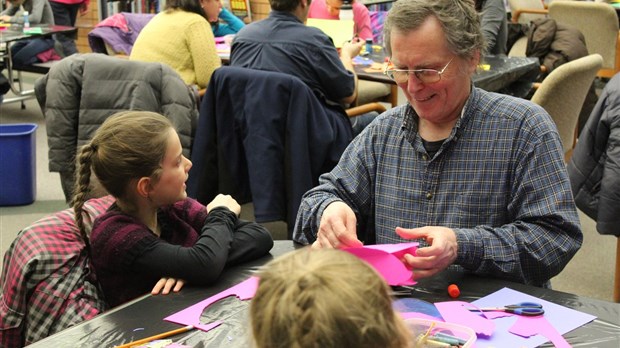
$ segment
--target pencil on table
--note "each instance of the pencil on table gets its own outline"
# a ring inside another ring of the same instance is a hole
[[[140,345],[146,343],[156,340],[176,335],[194,329],[194,326],[190,325],[184,327],[166,332],[155,335],[142,339],[114,347],[117,348],[128,348],[134,346]]]

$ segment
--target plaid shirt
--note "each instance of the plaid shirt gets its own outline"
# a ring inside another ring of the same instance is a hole
[[[459,251],[454,263],[477,274],[500,277],[532,285],[545,286],[550,278],[559,273],[580,247],[583,238],[567,175],[559,136],[553,121],[542,108],[528,101],[473,88],[461,117],[437,153],[430,159],[417,132],[417,116],[409,104],[392,109],[378,118],[352,142],[333,171],[322,176],[319,185],[305,194],[298,215],[293,238],[303,244],[315,241],[322,212],[328,204],[337,200],[346,202],[356,212],[359,238],[369,243],[396,243],[405,241],[394,232],[395,227],[445,226],[455,230]]]
[[[12,347],[20,347],[34,342],[82,321],[93,317],[105,309],[105,303],[98,289],[97,282],[91,270],[90,260],[86,256],[83,243],[76,225],[73,210],[69,208],[42,219],[21,231],[5,254],[1,278],[2,282],[2,292],[0,296],[0,346],[5,348]],[[95,216],[101,214],[114,202],[111,196],[88,201],[85,206],[85,223],[88,230]]]

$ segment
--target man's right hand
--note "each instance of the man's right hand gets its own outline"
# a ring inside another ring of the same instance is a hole
[[[348,205],[343,202],[338,201],[328,205],[323,212],[320,223],[317,239],[312,245],[313,249],[330,248],[358,247],[363,245],[361,241],[357,238],[356,229],[356,217],[353,211]]]
[[[345,42],[342,47],[341,49],[341,53],[340,54],[341,58],[345,58],[352,59],[358,55],[359,55],[364,44],[365,43],[361,40],[357,39],[357,41],[353,41]]]

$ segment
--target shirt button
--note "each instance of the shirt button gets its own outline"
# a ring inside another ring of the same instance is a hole
[[[430,200],[433,196],[434,195],[430,192],[427,192],[426,194],[426,198]]]
[[[422,159],[426,161],[427,159],[428,161],[428,155],[427,154],[423,154],[422,157]]]

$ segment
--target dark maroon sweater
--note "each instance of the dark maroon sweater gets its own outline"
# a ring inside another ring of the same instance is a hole
[[[91,235],[91,250],[94,267],[108,304],[113,307],[151,291],[158,280],[164,276],[182,279],[191,284],[209,284],[216,280],[226,265],[242,262],[264,255],[271,249],[273,242],[268,231],[258,224],[239,220],[234,213],[226,208],[215,208],[207,215],[205,207],[193,199],[189,198],[173,205],[161,208],[158,214],[158,223],[161,228],[161,234],[159,238],[143,223],[121,211],[115,204],[95,220]]]

